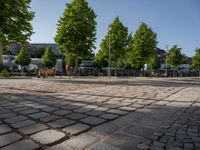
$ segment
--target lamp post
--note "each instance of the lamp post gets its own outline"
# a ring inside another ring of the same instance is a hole
[[[110,57],[111,53],[110,38],[110,25],[108,28],[108,41],[109,39],[108,43],[109,41],[108,45],[109,57],[108,73],[108,76],[110,79],[111,75],[111,55]]]
[[[168,45],[166,45],[166,55],[165,64],[166,62],[165,69],[165,77],[167,77],[167,70],[168,72],[167,67],[168,67],[167,64],[168,63],[167,60],[168,47]]]

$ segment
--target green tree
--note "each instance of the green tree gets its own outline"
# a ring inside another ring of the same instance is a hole
[[[92,49],[95,48],[94,43],[96,39],[95,37],[96,35],[96,15],[86,0],[72,0],[71,3],[66,4],[66,7],[64,11],[63,15],[60,19],[57,25],[57,33],[55,37],[55,40],[58,45],[59,49],[63,52],[68,54],[73,57],[76,58],[76,68],[78,65],[78,59],[82,59],[88,55],[88,53],[92,52]]]
[[[157,55],[156,55],[153,57],[152,58],[150,62],[149,67],[154,70],[155,70],[159,69],[161,65],[158,59]]]
[[[112,66],[116,68],[119,67],[123,66],[125,64],[124,60],[126,53],[128,45],[128,28],[124,26],[122,22],[120,20],[117,16],[109,27],[108,32],[104,39],[103,38],[102,42],[100,46],[100,49],[96,57],[96,60],[102,61],[106,60],[108,63],[109,59],[109,48],[110,50],[110,58]],[[115,74],[116,76],[116,72],[115,70]]]
[[[24,48],[22,48],[18,54],[16,60],[16,64],[19,64],[21,68],[21,75],[23,75],[23,73],[24,67],[29,65],[31,61],[30,55],[26,52]]]
[[[193,58],[192,59],[192,68],[200,70],[200,48],[198,48],[195,50],[195,54]]]
[[[173,45],[173,46],[169,51],[167,54],[167,60],[168,64],[170,64],[172,68],[180,68],[180,66],[182,62],[182,55],[181,51],[182,49],[177,47],[177,45]],[[175,69],[173,72],[173,76],[175,76]]]
[[[0,66],[2,66],[3,62],[2,55],[3,47],[5,47],[8,42],[16,41],[17,42],[23,43],[27,40],[29,39],[33,32],[33,30],[30,21],[32,21],[33,17],[34,17],[34,13],[30,11],[30,4],[31,0],[14,0],[16,1],[8,0],[1,0],[0,3]]]
[[[182,49],[177,47],[177,45],[173,45],[173,46],[169,51],[167,54],[167,60],[168,64],[172,65],[174,67],[179,67],[177,66],[181,65],[182,61],[182,56],[181,51]]]
[[[56,57],[53,52],[52,47],[47,47],[47,48],[42,58],[42,64],[45,66],[50,68],[55,67],[56,63],[57,62]]]
[[[188,63],[188,59],[189,59],[187,55],[186,54],[182,54],[182,57],[181,64],[187,64]]]
[[[149,64],[149,63],[154,56],[155,56],[157,41],[157,36],[147,24],[143,23],[141,23],[139,27],[136,31],[134,35],[134,36],[130,42],[129,49],[129,62],[132,66],[133,67],[139,69],[143,69],[145,64]]]
[[[42,58],[42,56],[43,56],[45,52],[45,48],[41,47],[37,49],[37,56],[38,58]]]

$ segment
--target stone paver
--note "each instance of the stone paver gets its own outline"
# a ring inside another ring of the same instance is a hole
[[[27,109],[29,110],[25,110],[18,112],[25,115],[26,115],[39,112],[39,110],[35,109]]]
[[[22,121],[28,119],[27,117],[23,116],[14,116],[16,117],[12,117],[4,120],[5,122],[10,123],[14,123]]]
[[[70,126],[67,127],[62,130],[70,134],[71,135],[75,135],[80,133],[90,128],[91,127],[85,124],[80,123]]]
[[[69,117],[68,118],[77,120],[87,117],[87,115],[79,113],[73,113],[68,115],[65,117]]]
[[[60,128],[71,125],[71,124],[75,124],[76,122],[72,120],[66,119],[60,119],[53,121],[49,123],[49,125],[56,128]]]
[[[84,134],[79,136],[78,136],[74,138],[67,140],[59,144],[56,144],[58,145],[52,147],[51,150],[64,149],[66,149],[68,147],[73,150],[74,149],[79,150],[83,149],[92,144],[98,141],[98,138],[94,136],[86,134]]]
[[[40,131],[49,128],[47,126],[43,124],[38,123],[36,124],[35,124],[21,128],[17,129],[24,134],[32,134]]]
[[[167,78],[132,78],[128,79],[112,78],[108,80],[107,78],[87,79],[74,79],[50,78],[45,80],[41,79],[0,79],[0,149],[35,149],[81,150],[81,149],[90,150],[121,150],[126,149],[147,150],[156,149],[163,150],[174,149],[181,150],[200,149],[200,84],[200,80],[196,78],[177,78],[173,79]]]
[[[119,117],[117,116],[119,115],[111,114],[104,114],[100,116],[100,117],[104,119],[111,120]]]
[[[95,145],[91,148],[89,149],[92,150],[123,150],[118,147],[116,147],[112,145],[107,143],[102,142],[100,143],[99,143]]]
[[[39,145],[35,143],[31,140],[24,140],[17,142],[13,144],[11,144],[1,149],[2,150],[14,150],[18,149],[19,150],[31,150],[39,148]]]
[[[16,114],[14,113],[2,113],[4,114],[0,114],[0,118],[5,119],[3,118],[8,118],[16,116]]]
[[[121,110],[115,109],[111,109],[106,112],[111,113],[119,115],[124,115],[128,113],[129,112]]]
[[[130,126],[124,129],[124,130],[126,133],[142,137],[146,137],[151,135],[155,132],[154,131],[152,128],[146,127],[139,125],[134,125],[134,124]]]
[[[3,134],[5,135],[0,135],[0,147],[5,146],[5,145],[10,144],[20,139],[21,138],[23,137],[18,134],[13,132],[14,133]]]
[[[80,120],[81,122],[91,125],[97,125],[102,123],[106,121],[105,120],[97,117],[87,117],[85,118]]]
[[[31,138],[40,143],[45,145],[54,143],[55,142],[59,140],[65,136],[65,134],[61,132],[54,130],[45,130],[43,131],[42,131],[31,136]]]
[[[41,112],[39,113],[35,113],[28,116],[35,119],[37,119],[49,116],[49,114],[45,112]]]
[[[8,126],[4,124],[0,125],[0,135],[11,131],[13,130]]]
[[[31,120],[27,120],[23,121],[16,123],[10,125],[13,126],[15,128],[20,128],[31,125],[37,123],[35,121]]]
[[[52,121],[55,120],[60,119],[62,117],[55,115],[51,115],[40,119],[41,121],[46,122]]]
[[[52,112],[57,115],[66,115],[71,113],[71,111],[65,110],[60,110]]]
[[[158,129],[157,132],[154,132],[153,136],[148,137],[149,141],[141,144],[144,145],[150,149],[154,149],[155,147],[159,147],[159,149],[182,149],[180,150],[187,149],[199,149],[200,145],[196,144],[200,142],[199,134],[199,130],[198,127],[200,124],[199,118],[200,110],[198,107],[190,107],[185,111],[187,112],[182,112],[176,120],[172,121],[170,125],[168,126],[164,126]],[[142,149],[140,145],[138,145],[138,149]],[[193,105],[197,104],[198,103],[194,103]]]
[[[110,144],[121,149],[128,150],[132,150],[134,149],[136,144],[137,144],[142,140],[136,137],[133,137],[128,135],[120,134],[115,134],[113,135],[106,140],[106,143]]]

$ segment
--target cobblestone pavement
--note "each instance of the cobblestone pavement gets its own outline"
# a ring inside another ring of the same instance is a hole
[[[115,79],[109,80],[100,78],[98,79],[49,79],[45,80],[35,79],[0,79],[0,149],[7,150],[22,150],[37,149],[60,150],[79,150],[83,149],[88,150],[157,150],[200,150],[200,79],[185,78],[179,79],[149,79],[145,78],[125,79]]]

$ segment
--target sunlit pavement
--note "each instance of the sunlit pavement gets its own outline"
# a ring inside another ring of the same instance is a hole
[[[200,149],[200,78],[176,78],[172,79],[156,78],[132,78],[122,79],[114,78],[74,79],[52,78],[50,79],[0,79],[0,148],[8,150],[13,149],[19,150],[37,149],[80,150],[78,149],[97,150],[129,150],[168,149],[185,150]]]

